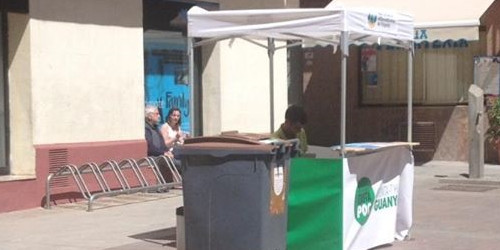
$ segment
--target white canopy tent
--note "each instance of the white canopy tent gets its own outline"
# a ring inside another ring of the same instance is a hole
[[[495,0],[485,0],[463,1],[458,4],[453,0],[442,0],[438,1],[432,0],[422,0],[418,1],[410,0],[402,0],[398,1],[390,0],[379,0],[375,1],[369,0],[348,0],[349,6],[354,7],[369,6],[377,8],[393,8],[398,10],[411,12],[414,18],[415,34],[415,43],[426,41],[432,42],[436,40],[445,41],[449,39],[456,40],[463,39],[471,41],[479,40],[480,18],[485,13]],[[429,11],[429,9],[438,10],[454,10],[447,12],[445,16],[442,11]],[[423,29],[426,31],[425,35],[419,32]]]
[[[191,8],[188,12],[188,27],[189,81],[192,90],[194,78],[194,48],[205,44],[233,38],[241,38],[268,49],[270,65],[270,97],[271,133],[274,129],[273,70],[273,55],[275,50],[292,46],[304,44],[312,44],[340,46],[342,52],[341,71],[341,147],[342,155],[345,156],[346,106],[347,59],[349,44],[372,44],[389,45],[403,48],[408,50],[408,141],[411,142],[412,106],[412,62],[413,40],[414,35],[413,18],[409,15],[386,9],[356,8],[348,8],[332,2],[324,8],[298,9],[229,10],[225,11],[207,11],[198,7]],[[274,40],[290,40],[299,42],[287,46],[279,47],[274,46]],[[267,46],[251,39],[267,39]],[[192,111],[195,107],[194,102],[190,101]],[[194,100],[193,91],[190,99]],[[194,116],[190,124],[194,124]],[[194,40],[201,37],[200,41]]]

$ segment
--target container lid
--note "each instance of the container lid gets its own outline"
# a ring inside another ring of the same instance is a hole
[[[224,157],[230,155],[265,155],[274,154],[277,148],[275,145],[265,144],[256,141],[238,137],[226,136],[211,136],[209,137],[199,137],[187,139],[183,145],[179,147],[177,153],[180,155],[209,155],[217,157]]]
[[[185,139],[184,144],[185,145],[189,144],[202,143],[234,143],[243,144],[258,145],[262,144],[257,141],[258,140],[253,140],[249,138],[239,137],[240,136],[226,135],[223,135],[219,136],[213,136],[197,137],[189,138]]]
[[[270,133],[250,133],[234,131],[226,131],[221,133],[221,136],[223,136],[237,137],[250,140],[260,141],[272,138]]]

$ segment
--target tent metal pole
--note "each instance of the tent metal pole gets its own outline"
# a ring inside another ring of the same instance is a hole
[[[407,62],[408,66],[407,73],[408,71],[408,77],[407,82],[408,80],[407,99],[407,103],[408,107],[407,116],[408,121],[407,122],[407,139],[409,143],[413,142],[412,141],[412,112],[413,102],[412,104],[413,96],[413,56],[412,49],[408,49],[408,53],[407,57],[408,63]],[[412,146],[410,145],[410,149]]]
[[[268,38],[268,46],[269,66],[269,79],[270,85],[269,83],[270,103],[270,133],[274,133],[274,54],[275,48],[274,39],[272,38]]]
[[[341,148],[341,153],[343,159],[346,155],[345,149],[346,139],[346,94],[347,72],[347,59],[349,46],[347,41],[348,37],[347,32],[343,31],[341,33],[341,113],[340,122],[341,134],[340,138]]]
[[[189,73],[188,77],[190,93],[189,109],[190,111],[190,124],[191,126],[190,131],[190,135],[192,136],[196,136],[195,131],[196,131],[195,126],[195,121],[194,117],[196,113],[194,110],[195,105],[194,104],[195,100],[194,96],[194,46],[193,48],[194,42],[194,38],[188,38],[187,41],[188,51],[187,49],[188,57],[188,61]]]

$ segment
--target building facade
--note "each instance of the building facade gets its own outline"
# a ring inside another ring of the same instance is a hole
[[[184,45],[186,41],[185,12],[194,5],[207,9],[229,10],[233,9],[323,7],[329,2],[324,0],[254,1],[107,0],[9,0],[1,2],[1,35],[2,74],[0,115],[0,212],[44,206],[46,177],[63,164],[79,164],[144,157],[146,153],[144,134],[144,104],[154,102],[161,103],[163,110],[173,106],[183,106],[186,120],[193,117],[194,123],[183,129],[194,129],[195,135],[213,135],[229,130],[248,132],[270,132],[269,71],[267,51],[241,39],[227,40],[196,49],[196,83],[191,90],[185,87],[186,58]],[[414,35],[420,40],[416,45],[414,74],[415,90],[414,120],[419,126],[413,139],[425,142],[416,159],[467,160],[467,88],[473,78],[473,56],[500,55],[499,1],[480,1],[471,12],[480,24],[469,27],[450,27],[468,31],[445,40],[431,37],[433,27],[421,26]],[[405,72],[406,56],[393,48],[382,47],[350,46],[348,82],[347,142],[406,140]],[[274,128],[282,122],[287,104],[303,104],[310,116],[306,128],[310,144],[329,146],[339,143],[340,85],[340,57],[332,47],[278,50],[274,57]],[[154,86],[155,81],[173,85],[163,90]],[[61,192],[73,188],[71,182],[59,187]],[[188,102],[194,102],[195,110],[186,110]],[[193,91],[195,100],[187,99],[188,91]],[[429,22],[444,21],[433,15]],[[368,4],[353,0],[348,3]],[[478,38],[461,37],[472,34]],[[390,7],[397,8],[392,1]]]
[[[164,110],[173,106],[188,107],[187,102],[194,101],[197,110],[184,110],[187,118],[193,114],[196,125],[188,124],[187,130],[192,126],[198,127],[195,135],[211,135],[226,130],[269,132],[269,106],[268,89],[269,74],[268,67],[259,61],[267,59],[267,51],[252,47],[240,40],[227,41],[197,50],[197,83],[193,89],[186,89],[186,57],[185,53],[186,33],[186,10],[196,5],[206,9],[270,8],[299,7],[291,1],[210,1],[144,0],[10,0],[1,2],[2,54],[2,93],[0,128],[0,212],[4,212],[43,206],[47,176],[65,164],[81,165],[90,162],[101,163],[108,160],[137,159],[146,156],[146,145],[144,137],[144,104],[157,101]],[[287,104],[286,91],[286,50],[275,55],[276,85],[276,124],[280,122]],[[55,195],[77,189],[71,180],[54,187]],[[195,91],[196,100],[188,100],[188,92],[182,91]]]
[[[103,161],[107,158],[137,157],[145,153],[143,110],[144,87],[143,68],[142,11],[142,2],[133,0],[119,1],[72,1],[2,1],[2,3],[14,2],[22,8],[12,9],[2,5],[3,37],[4,87],[6,151],[0,185],[3,191],[0,196],[1,212],[40,206],[44,195],[45,181],[49,173],[59,166],[72,162],[80,164],[86,161]]]
[[[500,52],[498,48],[498,1],[488,0],[458,6],[454,1],[431,1],[427,3],[420,1],[375,1],[351,0],[342,2],[347,6],[357,7],[392,8],[414,15],[415,25],[415,48],[413,69],[413,140],[422,144],[414,148],[416,160],[420,162],[432,160],[468,160],[468,87],[474,83],[474,58],[480,56],[497,56]],[[347,134],[347,142],[374,141],[406,141],[407,59],[406,53],[395,48],[376,46],[351,46],[348,59]],[[306,128],[310,143],[327,146],[339,144],[339,122],[337,118],[340,114],[340,56],[332,47],[307,49],[303,50],[303,102],[310,116],[310,121]],[[301,2],[302,7],[325,7],[329,1],[309,1],[305,0]],[[492,152],[491,144],[487,146],[486,158],[488,162],[496,162],[496,152]],[[433,10],[452,8],[455,10],[444,15],[439,11],[432,11],[426,6],[434,6]]]

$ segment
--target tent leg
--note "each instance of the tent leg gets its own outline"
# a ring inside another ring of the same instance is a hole
[[[348,34],[347,32],[343,31],[341,34],[341,92],[341,115],[340,119],[341,125],[340,123],[341,133],[340,139],[341,149],[341,154],[344,159],[346,155],[345,149],[346,139],[346,93],[347,71],[347,59],[349,51]]]
[[[188,51],[187,49],[188,55],[188,61],[189,73],[188,77],[190,93],[189,110],[190,108],[190,124],[191,126],[190,131],[190,135],[192,136],[196,136],[195,131],[196,131],[195,126],[195,121],[194,117],[196,113],[194,110],[195,105],[194,104],[195,100],[194,96],[194,38],[188,38],[187,41]]]
[[[409,48],[407,57],[408,63],[408,70],[407,68],[408,74],[407,72],[408,77],[407,82],[408,82],[407,91],[407,110],[408,108],[407,115],[407,120],[408,118],[407,125],[407,139],[409,143],[413,142],[412,141],[412,111],[413,103],[412,105],[413,93],[413,56],[412,49],[410,49]],[[410,145],[410,149],[412,146]]]
[[[272,38],[268,38],[268,46],[269,66],[269,88],[270,98],[270,133],[274,133],[274,56],[275,48],[274,39]]]

